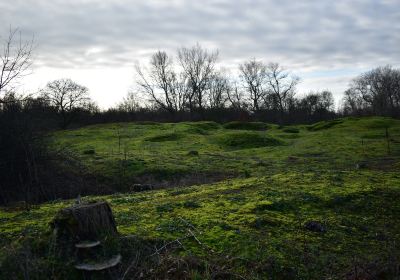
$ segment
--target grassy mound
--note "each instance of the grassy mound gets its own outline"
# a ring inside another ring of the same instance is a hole
[[[396,124],[396,122],[394,119],[388,118],[381,118],[379,119],[375,119],[368,121],[366,127],[372,129],[384,129],[389,128]]]
[[[270,146],[276,146],[284,144],[282,141],[273,137],[255,132],[237,132],[235,133],[227,133],[218,137],[217,142],[221,145],[230,148],[242,149],[263,147]]]
[[[146,141],[153,142],[157,142],[172,141],[176,141],[180,139],[181,137],[181,135],[177,133],[165,133],[167,134],[163,134],[152,136],[151,136],[145,139]]]
[[[289,133],[299,133],[299,129],[297,128],[292,127],[288,127],[281,130],[284,132]]]
[[[182,124],[186,127],[183,132],[186,133],[192,134],[207,135],[220,128],[220,125],[218,123],[210,121],[202,121],[200,122],[185,122],[180,124]]]
[[[328,129],[339,124],[343,123],[343,120],[339,119],[336,120],[326,121],[319,122],[312,125],[308,126],[308,130],[313,131],[317,131],[325,129]]]
[[[208,131],[197,127],[190,127],[192,126],[189,127],[183,131],[186,133],[191,134],[208,135],[209,133]]]
[[[212,121],[202,121],[198,122],[194,122],[189,124],[193,127],[199,128],[205,130],[213,130],[221,128],[219,127],[221,126],[217,123]]]
[[[225,129],[244,130],[265,130],[269,127],[268,126],[266,123],[260,122],[248,122],[236,121],[232,121],[234,122],[229,122],[224,124],[223,126]]]

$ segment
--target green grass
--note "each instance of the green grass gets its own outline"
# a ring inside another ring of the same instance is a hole
[[[269,126],[265,123],[261,122],[249,122],[237,121],[233,121],[224,124],[223,127],[227,129],[244,130],[266,130],[268,127]]]
[[[181,136],[179,134],[175,133],[165,133],[167,134],[162,134],[149,137],[145,139],[146,141],[155,142],[173,141],[177,141]]]
[[[288,133],[299,133],[299,129],[294,127],[285,127],[287,128],[283,128],[282,131]]]
[[[216,142],[223,147],[238,149],[258,148],[261,147],[276,146],[283,145],[283,141],[268,135],[263,135],[262,133],[252,132],[233,132],[231,133],[227,133],[219,136]]]
[[[119,232],[125,236],[135,235],[148,240],[172,240],[183,237],[191,230],[202,245],[193,238],[182,239],[183,248],[171,253],[182,258],[196,257],[206,263],[206,267],[224,267],[249,279],[342,279],[357,268],[359,272],[376,262],[390,280],[390,260],[399,257],[400,229],[400,120],[374,117],[370,118],[349,118],[307,126],[293,126],[297,133],[289,132],[272,126],[265,132],[247,130],[227,129],[215,123],[144,124],[132,123],[99,125],[58,132],[53,135],[54,147],[67,147],[72,150],[88,170],[111,183],[123,177],[125,182],[130,182],[145,174],[161,181],[169,182],[166,189],[129,194],[123,193],[100,197],[86,197],[83,199],[104,199],[110,202],[116,218]],[[72,201],[60,201],[34,206],[30,211],[0,209],[0,245],[6,247],[19,245],[21,237],[48,238],[49,223],[59,208],[69,205]],[[236,175],[213,183],[174,188],[173,178],[196,175],[211,176],[216,173]],[[194,266],[189,273],[193,279],[211,278],[203,267]],[[327,232],[315,232],[305,229],[304,224],[309,221],[317,221],[325,226]],[[0,254],[0,265],[10,263],[10,257],[4,249]],[[387,150],[386,127],[389,127],[391,154]],[[364,168],[356,168],[359,162],[366,163]],[[190,151],[199,151],[197,156],[190,155]],[[95,154],[84,152],[94,148]],[[119,169],[124,162],[124,173]]]
[[[319,122],[309,126],[308,129],[312,131],[316,131],[330,128],[337,125],[342,123],[342,120],[338,120],[340,119],[336,120],[326,121]]]

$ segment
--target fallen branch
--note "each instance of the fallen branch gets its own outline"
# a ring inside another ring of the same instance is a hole
[[[188,226],[190,227],[197,232],[201,234],[201,232],[195,227],[186,220],[181,217],[178,217],[180,220]]]

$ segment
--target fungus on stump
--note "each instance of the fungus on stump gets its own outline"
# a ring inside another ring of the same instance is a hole
[[[98,202],[92,202],[73,205],[73,206],[60,210],[57,214],[52,223],[53,228],[56,228],[58,237],[67,237],[80,240],[97,240],[97,238],[103,235],[113,235],[117,234],[116,224],[110,207],[108,203],[104,201],[100,201]]]

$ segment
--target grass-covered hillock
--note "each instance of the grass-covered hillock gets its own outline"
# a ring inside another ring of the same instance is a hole
[[[251,122],[237,121],[234,121],[226,123],[222,126],[226,129],[239,130],[265,130],[268,128],[268,124],[267,124],[263,122]]]
[[[81,129],[56,132],[53,137],[53,144],[56,148],[63,147],[73,152],[81,162],[85,171],[97,176],[99,181],[111,186],[117,190],[124,191],[133,183],[150,183],[165,186],[169,184],[173,186],[203,183],[199,178],[207,178],[211,181],[220,180],[223,173],[230,178],[234,174],[249,173],[253,176],[273,174],[283,166],[289,170],[329,168],[350,169],[367,157],[382,157],[387,153],[386,128],[390,123],[389,132],[395,142],[399,130],[398,121],[385,118],[350,118],[318,123],[305,129],[301,126],[279,127],[271,125],[267,131],[242,130],[227,129],[214,122],[170,123],[165,124],[149,123],[126,123],[89,126]],[[393,154],[398,150],[396,143],[392,142]],[[190,156],[190,151],[197,151],[198,157]]]
[[[295,127],[286,127],[282,129],[283,132],[290,133],[299,133],[299,129]]]
[[[251,132],[237,132],[233,133],[227,133],[218,137],[217,139],[217,143],[224,147],[239,149],[258,148],[263,147],[283,145],[282,141],[278,139],[263,133]]]
[[[198,121],[200,122],[195,122],[187,123],[192,127],[193,127],[201,129],[206,131],[211,130],[213,130],[221,128],[221,125],[215,122],[209,121]]]
[[[149,137],[145,139],[145,141],[156,142],[172,141],[176,141],[182,136],[176,133],[165,133],[167,134],[162,134]]]
[[[53,135],[53,147],[66,147],[75,153],[87,171],[118,187],[150,179],[162,189],[139,192],[84,197],[83,200],[104,199],[111,204],[122,239],[118,245],[123,256],[122,273],[136,259],[136,264],[131,276],[155,279],[169,275],[169,279],[310,279],[395,279],[400,255],[400,121],[387,118],[372,117],[343,119],[333,122],[318,123],[311,131],[304,126],[293,126],[281,129],[273,125],[266,131],[239,131],[212,124],[213,128],[199,127],[195,123],[157,124],[128,123],[90,126],[76,130],[60,131]],[[48,224],[59,209],[73,202],[62,200],[33,206],[29,211],[14,207],[0,209],[0,279],[23,278],[23,265],[36,265],[30,279],[54,278],[65,279],[65,275],[77,277],[70,263],[54,253]],[[180,137],[167,141],[147,141],[171,133]],[[207,133],[194,133],[192,128],[198,128]],[[287,128],[298,129],[298,132],[284,132]],[[96,150],[94,154],[83,152],[90,149]],[[210,179],[211,183],[203,182],[204,178]]]
[[[339,119],[335,120],[327,121],[322,121],[309,126],[308,127],[309,130],[312,131],[316,131],[326,129],[328,129],[332,127],[342,123],[343,121]]]

